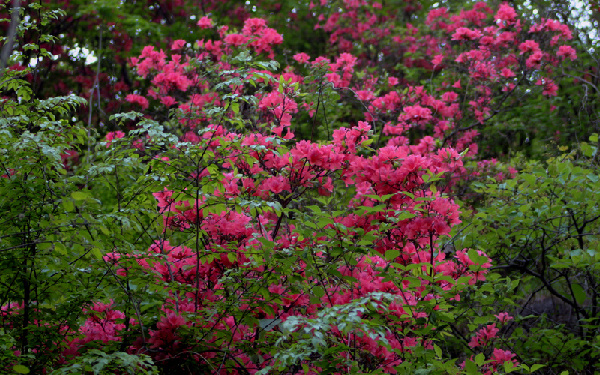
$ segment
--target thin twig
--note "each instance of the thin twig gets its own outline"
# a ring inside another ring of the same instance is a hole
[[[101,63],[102,43],[102,39],[103,35],[102,28],[100,28],[99,46],[98,51],[97,62],[96,75],[94,83],[90,91],[90,95],[88,109],[87,143],[87,147],[88,155],[91,159],[91,133],[93,106],[93,100],[95,91],[97,92],[98,100],[97,108],[100,112],[100,102],[99,81],[100,67]],[[87,188],[89,176],[86,176],[86,190]]]

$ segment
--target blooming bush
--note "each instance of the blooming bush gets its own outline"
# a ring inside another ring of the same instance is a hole
[[[490,307],[482,316],[465,316],[474,309],[462,302],[463,296],[487,292],[476,288],[491,277],[492,261],[484,250],[464,248],[449,251],[448,243],[462,219],[458,199],[467,198],[464,182],[494,176],[499,180],[515,173],[514,169],[499,169],[495,160],[479,160],[479,130],[533,89],[545,96],[555,96],[554,69],[576,58],[569,29],[556,21],[546,19],[527,28],[507,3],[494,12],[485,2],[453,15],[445,8],[430,10],[422,27],[395,24],[378,2],[321,2],[317,26],[328,35],[331,46],[320,56],[310,56],[309,51],[280,51],[285,39],[266,19],[247,17],[236,27],[206,14],[194,25],[205,39],[169,41],[167,49],[149,45],[128,62],[139,76],[133,92],[123,85],[121,104],[140,111],[112,115],[109,129],[96,129],[104,141],[94,147],[90,116],[87,129],[70,123],[69,105],[63,104],[44,115],[45,103],[21,104],[21,93],[1,105],[15,112],[3,123],[2,144],[14,154],[2,156],[2,191],[13,191],[0,201],[13,220],[2,243],[4,264],[24,264],[2,279],[3,285],[19,279],[23,289],[8,288],[2,300],[1,326],[15,331],[19,341],[6,367],[49,372],[102,364],[129,361],[129,370],[152,371],[148,358],[164,373],[297,373],[404,372],[413,370],[492,373],[504,368],[530,369],[501,341],[499,326],[508,323],[509,316]],[[55,279],[72,281],[73,301],[54,288]],[[69,164],[62,155],[72,155],[72,147],[87,155]],[[35,129],[28,125],[27,111],[40,112]],[[58,332],[44,341],[41,326]],[[58,318],[51,319],[51,304],[59,302]],[[28,190],[32,180],[43,198]],[[334,4],[347,12],[330,12]],[[382,48],[376,55],[367,46]],[[458,316],[467,327],[455,325]],[[13,250],[26,248],[24,257]]]

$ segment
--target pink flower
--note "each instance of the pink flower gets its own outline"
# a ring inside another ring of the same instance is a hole
[[[449,103],[456,101],[458,98],[458,94],[452,91],[449,91],[442,94],[442,100]]]
[[[511,70],[507,68],[503,68],[501,72],[501,75],[505,78],[509,78],[517,76]]]
[[[439,54],[433,58],[432,62],[434,66],[440,65],[443,59],[443,55]]]
[[[573,61],[577,58],[577,55],[575,50],[570,46],[560,46],[558,50],[557,55],[558,57],[562,57],[563,61],[567,58],[570,58],[572,62]]]
[[[509,45],[510,43],[514,43],[515,37],[516,39],[516,34],[515,32],[511,32],[505,31],[498,35],[495,42],[498,45]]]
[[[247,37],[244,36],[240,34],[229,34],[225,37],[224,42],[227,44],[235,46],[239,46],[244,44],[248,41]]]
[[[445,7],[441,7],[439,8],[433,9],[428,13],[425,24],[430,25],[434,21],[439,18],[447,18],[447,8]]]
[[[399,121],[405,120],[414,122],[421,123],[426,121],[432,118],[431,111],[430,109],[422,107],[418,105],[413,106],[408,106],[404,108],[404,116],[401,115],[402,119],[399,118]]]
[[[473,348],[480,346],[484,346],[488,344],[492,339],[496,337],[496,335],[499,331],[495,324],[491,324],[479,330],[475,336],[471,340],[469,344],[470,347]]]
[[[502,323],[504,323],[513,319],[513,317],[508,314],[509,313],[503,312],[496,315],[494,316]]]
[[[521,50],[521,55],[527,52],[535,52],[540,51],[539,44],[536,42],[532,40],[526,40],[526,41],[520,44],[519,46],[520,52]]]
[[[526,66],[529,68],[538,68],[540,65],[543,57],[543,53],[539,50],[535,52],[526,60]]]
[[[496,348],[494,348],[491,359],[493,365],[501,365],[508,361],[513,361],[514,365],[518,365],[518,362],[512,358],[515,357],[515,354],[507,350],[503,350]]]
[[[356,63],[358,59],[356,57],[349,53],[343,53],[336,59],[336,64],[344,69],[352,69]]]
[[[106,146],[107,148],[110,147],[111,144],[114,139],[119,139],[125,137],[125,136],[124,132],[120,131],[111,132],[107,133],[106,136],[106,142],[107,142]]]
[[[206,29],[214,27],[213,26],[213,20],[206,16],[204,16],[197,22],[197,26],[201,27],[202,29]]]
[[[283,176],[278,176],[274,177],[271,177],[262,182],[261,189],[268,191],[274,194],[278,194],[285,190],[286,191],[290,191],[291,189],[290,185],[287,179]]]
[[[374,99],[375,97],[373,93],[371,91],[367,90],[360,90],[356,92],[357,98],[362,101],[369,101]]]
[[[144,97],[140,95],[136,94],[128,94],[126,98],[127,101],[133,104],[137,104],[141,106],[142,110],[144,110],[148,108],[149,104],[148,100]]]
[[[175,51],[176,50],[182,49],[185,46],[187,42],[184,40],[175,40],[172,44],[171,49]]]
[[[250,18],[245,21],[244,26],[242,30],[243,35],[248,35],[257,34],[263,30],[266,26],[266,22],[264,19],[256,18]]]
[[[388,77],[388,83],[390,86],[394,86],[398,84],[399,82],[398,78],[394,77]]]
[[[293,57],[293,59],[299,63],[303,64],[308,62],[310,60],[310,56],[307,54],[303,52],[301,53],[295,54]]]
[[[517,14],[514,9],[514,8],[507,4],[508,3],[504,3],[502,4],[501,4],[497,13],[496,14],[495,18],[500,21],[504,21],[509,25],[514,23],[517,16]]]
[[[338,87],[342,86],[341,81],[341,77],[336,73],[328,73],[325,75],[328,81],[329,82],[333,83],[334,87]]]
[[[186,320],[182,316],[172,313],[165,317],[162,317],[158,323],[157,324],[157,328],[160,330],[172,330],[186,324]]]
[[[263,45],[261,49],[258,50],[267,50],[266,45],[280,44],[283,42],[283,38],[281,34],[278,33],[275,29],[271,28],[266,28],[262,31],[261,36],[261,37],[258,43]]]
[[[314,60],[312,64],[318,67],[321,67],[331,63],[330,59],[320,56]]]
[[[539,79],[536,81],[536,85],[542,85],[544,86],[543,95],[551,96],[555,96],[557,95],[558,87],[552,80],[545,78],[547,79]]]
[[[144,144],[142,140],[138,139],[133,142],[133,147],[141,151],[143,151],[145,148]]]
[[[176,100],[173,97],[169,96],[165,96],[161,98],[161,103],[167,107],[169,107],[175,104],[176,104]]]
[[[145,46],[142,51],[141,55],[139,56],[142,58],[152,58],[153,54],[155,53],[154,48],[154,46]]]
[[[468,28],[460,27],[461,28],[457,28],[455,32],[452,36],[452,40],[474,40],[478,38],[482,35],[480,31],[476,30],[472,30]]]

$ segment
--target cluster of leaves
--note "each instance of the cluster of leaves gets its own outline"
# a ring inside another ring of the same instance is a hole
[[[583,143],[570,153],[566,153],[543,162],[529,162],[515,179],[483,185],[478,188],[488,197],[488,204],[474,215],[471,227],[462,234],[460,243],[476,247],[487,247],[500,273],[514,277],[518,274],[521,278],[514,291],[518,305],[514,307],[515,314],[523,316],[524,323],[518,334],[524,339],[517,344],[534,358],[556,368],[570,369],[583,372],[593,370],[598,360],[598,343],[597,330],[600,317],[597,288],[600,275],[598,266],[597,239],[600,218],[595,193],[600,187],[596,160],[598,135],[590,137],[590,143]]]

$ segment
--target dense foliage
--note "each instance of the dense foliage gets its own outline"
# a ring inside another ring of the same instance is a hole
[[[598,75],[593,42],[581,38],[586,28],[572,23],[565,3],[542,9],[539,4],[475,3],[380,2],[357,0],[306,2],[128,2],[118,1],[33,3],[16,0],[4,5],[6,35],[0,60],[0,263],[0,373],[186,374],[497,373],[594,373],[599,371],[598,240],[597,105]],[[595,4],[585,11],[592,25],[599,20]]]

